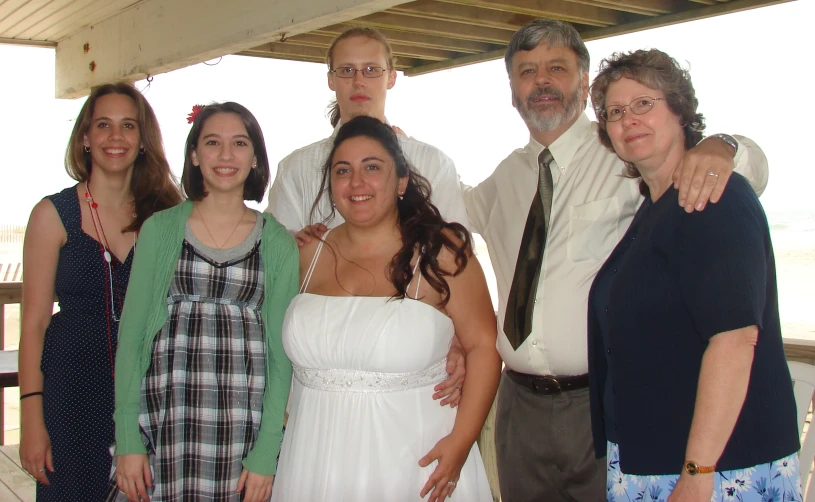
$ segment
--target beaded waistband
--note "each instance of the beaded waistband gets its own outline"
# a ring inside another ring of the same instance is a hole
[[[370,372],[354,370],[324,369],[305,368],[293,365],[293,376],[305,387],[317,390],[341,392],[370,393],[392,392],[408,390],[436,384],[447,378],[446,365],[448,359],[444,358],[423,371],[403,373],[392,373]]]

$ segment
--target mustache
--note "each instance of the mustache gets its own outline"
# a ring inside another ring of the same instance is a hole
[[[528,96],[527,101],[528,104],[544,95],[548,95],[552,96],[561,101],[563,101],[564,95],[558,89],[551,87],[542,87],[544,88],[539,88],[534,91]]]

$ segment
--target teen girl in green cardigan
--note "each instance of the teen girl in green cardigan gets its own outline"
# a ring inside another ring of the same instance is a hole
[[[261,200],[269,179],[269,166],[262,133],[254,115],[236,102],[205,106],[196,117],[187,140],[183,185],[189,201],[153,216],[143,225],[121,323],[115,374],[117,485],[129,500],[235,500],[264,501],[270,498],[292,369],[281,344],[281,327],[285,310],[298,289],[298,249],[292,236],[269,215],[247,209],[243,200]]]

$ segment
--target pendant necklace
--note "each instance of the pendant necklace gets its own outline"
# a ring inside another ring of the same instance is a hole
[[[234,234],[243,219],[245,215],[247,210],[246,206],[244,206],[244,210],[232,231],[222,245],[219,246],[213,235],[209,229],[198,206],[199,205],[195,205],[195,209],[199,215],[203,224],[205,229],[215,245],[217,249],[223,249],[224,247],[229,241]]]
[[[94,201],[89,185],[90,178],[85,183],[85,190],[84,197],[89,207],[89,211],[96,235],[101,255],[106,265],[104,269],[106,277],[105,283],[105,307],[109,360],[111,367],[111,375],[115,377],[112,341],[112,322],[119,322],[123,304],[120,284],[116,264],[112,259],[110,248],[98,211],[98,204]],[[136,235],[134,231],[134,248],[135,246]],[[118,315],[116,310],[118,304]]]

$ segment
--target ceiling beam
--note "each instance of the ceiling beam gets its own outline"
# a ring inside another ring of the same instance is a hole
[[[535,18],[521,14],[509,12],[503,12],[466,5],[454,4],[426,0],[402,5],[386,10],[390,12],[428,19],[435,19],[456,22],[478,26],[517,30],[521,26]]]
[[[442,70],[466,66],[482,62],[503,58],[505,53],[505,49],[498,49],[490,52],[465,56],[460,58],[417,66],[403,71],[406,76],[415,76]]]
[[[493,50],[497,47],[493,44],[469,40],[458,39],[447,36],[439,36],[409,32],[384,28],[378,29],[392,43],[399,43],[412,45],[466,53],[479,53]],[[329,34],[332,38],[338,35],[347,29],[361,24],[342,24],[328,27],[317,30],[313,33]]]
[[[614,25],[629,21],[628,15],[612,9],[583,5],[564,0],[439,0],[447,3],[451,3],[474,6],[506,12],[522,14],[536,18],[551,18],[570,22],[602,27]]]
[[[56,97],[71,98],[87,94],[94,85],[120,80],[137,80],[194,64],[224,55],[243,51],[286,34],[290,36],[311,31],[327,25],[340,23],[386,9],[405,2],[398,0],[311,0],[307,1],[271,0],[146,0],[59,42],[56,49]],[[189,19],[192,12],[195,16],[194,23]]]
[[[35,47],[42,47],[55,48],[57,44],[56,42],[48,41],[31,40],[11,38],[0,38],[0,45],[17,45]]]
[[[325,61],[326,49],[308,46],[298,45],[286,43],[273,42],[260,45],[251,49],[241,51],[240,55],[260,55],[268,57],[275,57],[278,55],[290,56],[305,59],[311,61]]]
[[[714,6],[704,7],[629,23],[602,29],[589,30],[581,32],[581,37],[586,41],[598,39],[696,20],[770,5],[784,3],[791,0],[733,0],[726,3],[721,3]],[[442,70],[465,66],[491,60],[503,58],[505,51],[500,49],[494,51],[466,56],[456,59],[428,64],[411,68],[403,73],[408,76],[414,76]]]
[[[669,14],[681,11],[693,7],[685,0],[567,0],[573,3],[606,8],[629,13],[650,16]]]
[[[283,59],[310,62],[324,64],[325,58],[325,50],[321,50],[316,48],[299,46],[277,43],[268,43],[249,50],[241,51],[238,55],[278,59]],[[396,62],[396,69],[401,70],[424,65],[426,61],[414,58],[406,58],[398,58]]]
[[[390,43],[394,54],[398,59],[411,58],[433,61],[437,61],[456,58],[463,55],[459,52],[447,51],[438,49],[418,47],[396,43]],[[284,42],[278,42],[279,45],[291,45],[314,48],[319,48],[322,52],[322,61],[324,61],[326,52],[332,41],[333,37],[326,35],[317,35],[309,33],[286,38]],[[264,51],[269,45],[268,42],[248,51]]]
[[[422,19],[399,14],[385,13],[377,13],[358,19],[362,23],[380,28],[408,30],[420,33],[450,37],[506,45],[511,37],[515,30],[484,27],[475,27],[453,22],[430,19]]]
[[[725,3],[720,3],[712,6],[695,8],[673,14],[666,15],[612,27],[581,32],[582,38],[586,41],[604,38],[682,23],[756,8],[771,5],[785,3],[793,0],[735,0]]]

